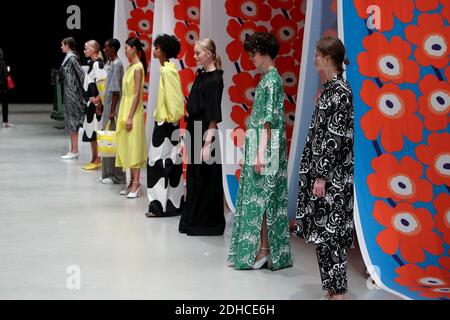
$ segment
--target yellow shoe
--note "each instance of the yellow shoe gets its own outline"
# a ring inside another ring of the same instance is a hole
[[[100,163],[91,163],[91,165],[84,169],[87,170],[96,170],[102,167],[102,164]]]
[[[83,168],[81,169],[88,170],[87,168],[93,165],[93,163],[89,163],[87,164],[81,167]]]

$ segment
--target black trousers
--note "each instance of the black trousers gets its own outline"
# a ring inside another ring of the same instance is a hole
[[[3,93],[0,89],[0,99],[2,106],[3,123],[7,123],[8,121],[8,112],[9,114],[8,106],[8,102],[7,91],[3,91]]]
[[[316,250],[322,282],[323,290],[329,291],[334,295],[341,295],[347,293],[348,289],[347,278],[347,257],[346,248],[336,243],[330,242],[318,244]]]

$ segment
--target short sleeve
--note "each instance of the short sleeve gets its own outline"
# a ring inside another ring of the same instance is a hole
[[[221,107],[223,90],[224,86],[222,77],[218,77],[213,79],[212,78],[206,89],[207,93],[205,97],[205,113],[207,122],[215,121],[218,123],[222,122],[222,111]]]
[[[123,70],[119,64],[112,64],[111,67],[112,68],[109,81],[108,91],[113,92],[121,92],[121,88],[123,76]]]

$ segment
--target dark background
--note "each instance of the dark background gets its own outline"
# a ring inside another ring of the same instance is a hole
[[[64,57],[61,51],[61,39],[72,35],[76,39],[78,52],[82,58],[81,63],[85,63],[83,51],[85,42],[92,39],[97,40],[102,47],[105,41],[113,36],[115,0],[94,1],[84,0],[61,0],[56,1],[14,0],[0,2],[0,48],[4,49],[6,62],[11,68],[11,74],[17,87],[10,92],[10,103],[53,103],[53,88],[51,84],[51,68],[59,68]],[[72,15],[67,13],[67,8],[72,5],[78,5],[81,10],[81,30],[68,30],[67,25],[67,19]]]

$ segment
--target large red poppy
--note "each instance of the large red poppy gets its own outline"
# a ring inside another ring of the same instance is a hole
[[[393,208],[382,201],[376,201],[373,214],[376,221],[386,228],[379,233],[376,239],[377,242],[385,254],[392,255],[397,254],[399,249],[402,257],[408,262],[412,263],[423,262],[426,258],[424,251],[427,251],[433,254],[438,255],[443,253],[443,240],[433,231],[434,225],[434,221],[432,215],[427,209],[421,208],[415,209],[410,203],[402,203]]]
[[[284,15],[280,14],[274,17],[271,21],[272,31],[273,35],[277,38],[280,45],[279,55],[284,55],[290,53],[292,44],[295,40],[297,36],[298,30],[297,22],[291,19],[287,19]]]
[[[428,145],[421,145],[416,148],[416,156],[421,162],[429,166],[426,173],[427,178],[434,184],[439,186],[442,185],[446,185],[450,186],[450,133],[444,133],[440,134],[436,133],[432,133],[428,138]]]
[[[174,15],[176,19],[186,21],[192,24],[199,24],[200,22],[200,0],[184,0],[182,1],[178,1],[178,2],[174,7]]]
[[[450,297],[450,272],[435,266],[427,266],[425,270],[415,265],[409,264],[400,267],[395,270],[398,276],[394,281],[403,286],[409,287],[410,291],[421,292],[421,296],[431,298],[441,298]]]
[[[290,96],[296,96],[298,92],[299,77],[300,69],[300,65],[296,63],[295,59],[290,56],[281,56],[275,59],[275,64],[282,79],[283,80],[285,93]]]
[[[401,90],[396,84],[388,84],[380,88],[371,81],[367,80],[362,83],[361,98],[372,109],[363,116],[361,120],[361,126],[367,139],[375,141],[381,132],[381,142],[386,151],[391,152],[399,151],[403,149],[403,135],[415,143],[422,141],[424,125],[421,120],[416,114],[418,107],[416,97],[413,91],[407,90]]]
[[[410,44],[398,36],[394,36],[389,43],[383,33],[374,33],[364,38],[363,42],[364,48],[368,51],[360,53],[357,59],[361,74],[374,78],[378,77],[385,82],[392,81],[396,83],[404,83],[402,82],[414,83],[418,81],[420,74],[420,67],[414,60],[408,60],[412,51]]]
[[[226,11],[227,15],[232,17],[239,18],[245,21],[267,21],[271,19],[272,10],[266,3],[265,5],[265,0],[245,0],[239,1],[231,0],[227,0],[225,4]]]
[[[446,81],[439,81],[434,75],[427,75],[419,82],[419,88],[423,95],[419,99],[419,113],[424,116],[424,120],[425,126],[428,130],[433,131],[442,130],[446,128],[450,122],[449,111],[450,113],[450,84]]]
[[[432,186],[428,181],[421,179],[423,168],[421,164],[410,157],[403,157],[400,162],[391,154],[385,154],[372,160],[372,166],[376,173],[368,175],[367,181],[370,192],[374,197],[385,198],[391,198],[398,202],[400,201],[415,202],[428,202],[432,200],[433,196]]]
[[[227,32],[234,40],[226,46],[226,51],[229,58],[232,62],[237,62],[240,58],[240,63],[242,68],[246,71],[254,70],[255,66],[251,60],[249,54],[245,52],[244,47],[244,42],[247,35],[250,35],[256,32],[267,32],[267,29],[263,26],[258,26],[253,22],[247,22],[242,25],[237,22],[237,21],[233,19],[229,21],[227,28]]]
[[[358,14],[361,18],[366,19],[371,15],[371,10],[367,10],[371,6],[375,6],[380,8],[380,20],[381,24],[379,30],[383,32],[391,30],[394,26],[394,16],[402,22],[407,23],[412,21],[414,17],[414,0],[353,0],[355,8],[357,9]]]
[[[444,21],[439,14],[421,14],[418,19],[418,25],[411,25],[405,28],[405,34],[408,41],[419,47],[415,51],[415,58],[422,66],[433,66],[438,69],[446,67],[449,61],[448,57],[450,52],[450,26],[445,26]]]
[[[183,94],[185,97],[189,97],[191,89],[195,80],[195,74],[193,70],[189,68],[187,68],[180,71],[179,70],[180,79],[182,87]]]
[[[181,43],[181,50],[178,59],[183,60],[186,66],[191,67],[195,67],[197,64],[194,55],[194,51],[195,43],[199,38],[199,32],[200,34],[199,26],[192,24],[188,26],[181,22],[178,22],[175,27],[175,34]]]
[[[233,85],[229,89],[230,100],[234,103],[241,104],[245,104],[250,108],[253,104],[256,88],[258,84],[261,74],[258,74],[254,76],[247,72],[243,72],[233,76]]]
[[[438,196],[433,202],[434,207],[438,213],[436,217],[435,216],[436,226],[437,230],[442,233],[445,242],[450,245],[450,194],[443,193]]]
[[[151,35],[153,30],[153,19],[154,15],[152,10],[145,10],[141,8],[137,8],[130,12],[131,18],[128,19],[127,24],[129,30],[137,32],[140,34],[147,34]]]

